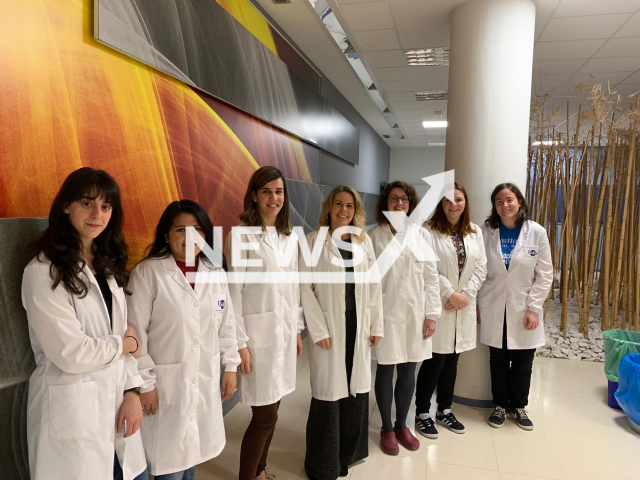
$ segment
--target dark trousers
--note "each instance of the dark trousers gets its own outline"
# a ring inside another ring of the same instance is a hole
[[[398,429],[402,429],[406,428],[406,421],[415,388],[415,376],[416,362],[385,365],[381,364],[377,365],[375,384],[375,394],[378,407],[382,420],[382,431],[388,433],[393,431],[393,427],[391,411],[394,397],[396,404],[396,420],[395,424]],[[397,367],[397,377],[394,391],[393,380],[393,374]]]
[[[490,366],[493,402],[495,406],[499,406],[508,410],[527,407],[528,403],[533,361],[536,349],[529,349],[511,350],[507,348],[507,329],[505,320],[503,330],[502,348],[490,347]]]
[[[460,353],[440,354],[434,352],[432,358],[424,361],[419,371],[416,388],[416,415],[425,413],[429,413],[432,396],[437,386],[437,403],[439,412],[451,408],[452,403],[457,372],[457,366]]]
[[[253,415],[242,441],[240,456],[240,461],[239,480],[252,480],[265,470],[268,452],[278,418],[278,412],[280,401],[273,404],[262,406],[251,406]]]

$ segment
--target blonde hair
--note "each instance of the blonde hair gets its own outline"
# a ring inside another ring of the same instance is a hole
[[[366,234],[365,229],[365,223],[366,215],[362,200],[359,194],[353,187],[345,185],[338,185],[332,189],[332,190],[322,203],[322,209],[318,221],[320,227],[325,226],[330,227],[331,225],[330,212],[336,195],[343,192],[351,194],[354,199],[355,212],[350,224],[361,229],[361,234],[356,236],[359,242],[363,242]]]

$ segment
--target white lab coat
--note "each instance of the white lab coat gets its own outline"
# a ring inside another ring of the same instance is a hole
[[[122,355],[122,342],[127,322],[127,309],[123,291],[112,277],[107,280],[112,294],[113,328],[98,283],[86,265],[81,274],[89,288],[88,294],[83,298],[68,292],[62,282],[52,291],[53,280],[50,275],[50,262],[41,255],[42,262],[35,258],[25,268],[22,284],[22,301],[27,313],[30,339],[35,356],[36,368],[29,381],[27,413],[27,434],[31,479],[36,480],[113,480],[114,450],[122,467],[125,480],[131,480],[145,470],[146,464],[140,431],[125,439],[123,430],[116,434],[116,419],[124,399],[123,390],[140,386],[143,382],[137,371],[136,361],[130,354]]]
[[[384,325],[384,335],[376,349],[376,356],[378,364],[396,364],[410,362],[419,362],[432,357],[432,338],[424,340],[422,333],[425,319],[438,320],[441,313],[438,273],[434,255],[431,235],[424,228],[411,226],[405,235],[401,246],[387,223],[375,227],[368,231],[378,260],[387,248],[391,248],[397,257],[381,281]],[[422,260],[418,259],[407,246],[410,235],[421,235],[424,239]]]
[[[248,347],[251,355],[251,374],[238,373],[238,397],[241,404],[255,406],[271,405],[296,389],[297,336],[304,328],[304,323],[298,282],[287,282],[278,274],[293,274],[297,277],[298,266],[297,251],[298,235],[293,231],[289,236],[280,234],[275,238],[265,232],[240,236],[239,240],[245,243],[259,243],[259,250],[241,250],[242,261],[261,261],[261,267],[232,265],[233,232],[229,232],[224,252],[229,270],[242,278],[240,283],[230,283],[230,291],[235,313],[239,348]],[[268,272],[272,280],[268,283],[243,282],[244,274],[256,274]],[[282,253],[291,252],[288,264],[280,267],[276,257],[278,249]]]
[[[220,387],[220,364],[224,365],[227,372],[235,372],[240,360],[237,350],[234,316],[226,282],[209,282],[196,280],[195,288],[191,287],[172,256],[162,258],[150,258],[142,261],[133,269],[128,289],[133,293],[128,299],[129,321],[139,336],[140,344],[139,370],[144,383],[141,391],[146,392],[157,389],[158,407],[156,415],[145,415],[141,430],[146,455],[151,475],[161,475],[182,471],[217,456],[225,446],[225,436]],[[224,271],[205,261],[199,260],[197,275],[212,273],[224,275]]]
[[[345,283],[305,283],[302,278],[300,286],[302,304],[310,338],[308,349],[312,396],[318,400],[333,401],[352,395],[369,392],[371,388],[371,350],[369,336],[384,336],[384,327],[382,313],[382,299],[380,283],[365,283],[356,278],[355,291],[357,318],[357,333],[350,386],[348,386],[345,363],[346,339],[345,316]],[[306,273],[331,272],[345,275],[346,272],[341,254],[328,232],[316,267],[306,265],[303,256],[299,255],[300,274]],[[354,267],[354,272],[363,275],[370,270],[374,277],[378,277],[375,254],[370,238],[365,234],[364,242],[360,243],[356,237],[351,235],[352,248],[357,245],[364,250],[364,260]],[[311,252],[314,247],[320,230],[316,230],[305,236]],[[314,344],[330,337],[331,347],[328,351]],[[334,257],[338,265],[331,263]]]
[[[433,351],[439,354],[460,353],[476,348],[477,327],[476,306],[476,298],[479,290],[486,277],[487,271],[487,261],[482,232],[479,226],[471,224],[476,233],[471,233],[463,238],[465,247],[466,259],[462,272],[459,272],[457,254],[452,240],[450,236],[438,231],[430,229],[434,245],[440,282],[440,292],[442,303],[442,313],[433,337]],[[449,311],[443,307],[454,292],[461,293],[466,297],[469,303],[463,310]]]
[[[541,225],[529,220],[524,223],[510,259],[510,267],[507,272],[502,256],[499,229],[482,226],[485,241],[488,275],[478,295],[481,320],[481,340],[483,344],[502,349],[503,325],[506,309],[507,333],[507,349],[527,349],[536,348],[545,344],[545,338],[543,322],[543,307],[553,282],[553,271],[552,258],[546,230]],[[528,310],[538,313],[540,324],[534,331],[525,330],[524,317]]]

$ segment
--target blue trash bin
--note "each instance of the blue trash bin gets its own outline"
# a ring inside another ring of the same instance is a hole
[[[622,409],[628,416],[631,422],[640,426],[640,354],[629,354],[624,357],[620,363],[619,372],[619,383],[617,392],[615,394],[615,398]]]

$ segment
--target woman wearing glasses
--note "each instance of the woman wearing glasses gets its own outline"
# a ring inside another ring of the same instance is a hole
[[[456,434],[465,433],[465,427],[456,418],[451,409],[457,371],[457,364],[460,353],[475,348],[477,327],[476,310],[476,295],[486,276],[486,257],[481,229],[470,221],[470,212],[467,195],[463,186],[456,182],[452,198],[443,198],[438,204],[432,217],[427,224],[432,235],[440,278],[440,292],[443,308],[436,332],[433,337],[433,357],[422,364],[418,376],[416,394],[416,427],[423,436],[436,440],[438,432],[429,414],[431,397],[438,387],[436,421]]]
[[[432,247],[431,235],[421,226],[408,226],[406,220],[420,200],[414,188],[403,182],[396,181],[387,185],[381,194],[374,213],[378,225],[369,231],[379,266],[385,266],[384,258],[389,255],[395,259],[382,279],[382,288],[384,327],[384,336],[376,348],[377,366],[375,385],[376,400],[382,419],[382,427],[380,444],[382,451],[393,456],[399,453],[398,441],[407,450],[417,450],[420,444],[407,426],[406,422],[415,387],[415,369],[418,362],[431,358],[431,337],[436,330],[436,322],[441,312],[438,273]],[[392,405],[395,393],[396,421],[392,423]],[[392,218],[393,226],[383,212],[392,212],[396,217]],[[393,378],[394,370],[398,370],[394,392]]]

